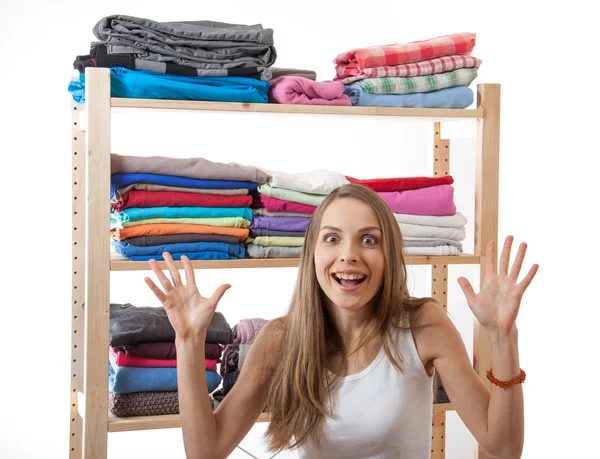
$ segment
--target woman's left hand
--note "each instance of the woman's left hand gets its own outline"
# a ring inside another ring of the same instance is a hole
[[[495,241],[490,241],[487,248],[485,274],[480,293],[476,294],[468,280],[461,276],[458,281],[466,297],[469,306],[476,318],[491,335],[509,336],[512,331],[516,331],[515,324],[523,294],[533,279],[540,265],[534,264],[521,282],[517,282],[521,270],[527,247],[527,243],[521,243],[509,273],[510,252],[514,238],[509,235],[505,241],[497,271],[497,263],[495,253]]]

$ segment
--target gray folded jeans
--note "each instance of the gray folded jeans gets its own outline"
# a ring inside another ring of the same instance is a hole
[[[161,62],[171,62],[196,68],[212,69],[240,67],[244,68],[267,67],[276,61],[276,53],[273,43],[273,30],[264,28],[260,25],[238,25],[210,21],[156,22],[148,19],[119,15],[104,17],[93,28],[94,35],[106,45],[109,53],[131,53],[140,58]]]

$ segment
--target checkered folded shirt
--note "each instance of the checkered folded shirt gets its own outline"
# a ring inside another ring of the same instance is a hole
[[[417,77],[401,78],[397,77],[366,79],[357,82],[365,92],[370,93],[395,94],[422,93],[458,86],[469,86],[477,75],[477,69],[471,68],[466,69],[459,69],[454,71],[431,75]]]
[[[411,42],[404,44],[395,44],[355,49],[338,55],[333,62],[361,69],[410,63],[443,56],[458,54],[469,54],[475,45],[476,33],[457,33],[438,37],[427,40]]]
[[[412,63],[389,66],[370,68],[360,70],[356,68],[350,69],[343,65],[338,65],[336,68],[337,73],[334,79],[340,81],[344,84],[349,84],[367,78],[402,77],[411,77],[449,72],[461,68],[479,68],[482,62],[480,59],[467,55],[451,55]]]

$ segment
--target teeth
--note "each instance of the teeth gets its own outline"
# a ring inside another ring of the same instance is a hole
[[[335,275],[338,279],[343,280],[356,280],[364,278],[365,276],[361,274],[352,274],[340,273],[336,273]]]

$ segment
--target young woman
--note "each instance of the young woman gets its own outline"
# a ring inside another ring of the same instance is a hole
[[[170,254],[163,254],[172,280],[168,279],[153,259],[149,262],[163,289],[148,278],[144,279],[165,308],[176,333],[179,403],[185,448],[188,458],[226,458],[244,437],[265,407],[272,414],[267,434],[271,449],[297,448],[301,458],[429,458],[431,444],[432,380],[437,371],[455,410],[483,448],[493,457],[520,458],[523,442],[523,399],[515,322],[522,297],[539,267],[534,264],[521,282],[517,282],[527,247],[522,243],[509,270],[512,236],[507,236],[497,268],[494,243],[488,244],[484,285],[477,295],[466,278],[458,279],[472,312],[490,336],[492,360],[490,379],[496,383],[489,391],[474,371],[460,335],[442,307],[430,298],[413,298],[408,294],[400,228],[386,203],[374,192],[359,185],[345,185],[333,191],[316,210],[307,229],[295,290],[288,314],[267,323],[253,344],[235,385],[213,414],[206,392],[206,381],[203,369],[205,334],[218,303],[230,284],[221,285],[210,298],[200,295],[189,259],[182,258],[186,280],[184,284]]]

